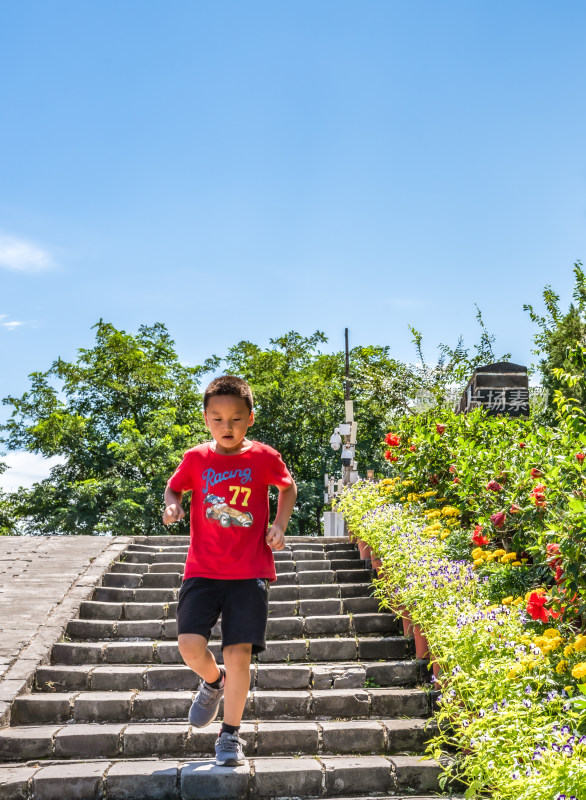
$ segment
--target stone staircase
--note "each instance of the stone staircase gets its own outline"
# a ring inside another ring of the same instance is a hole
[[[411,641],[404,638],[393,614],[380,612],[371,591],[372,572],[347,540],[289,537],[287,550],[275,553],[278,581],[271,586],[267,648],[251,666],[251,687],[241,729],[248,763],[238,768],[216,768],[212,757],[219,721],[203,729],[192,728],[185,720],[199,680],[181,661],[176,643],[176,600],[187,550],[185,537],[136,538],[95,589],[92,600],[82,603],[79,618],[70,620],[63,640],[53,646],[51,665],[38,668],[34,692],[17,697],[12,706],[11,726],[0,731],[0,800],[137,800],[209,798],[337,798],[438,794],[438,764],[420,758],[431,732],[429,692],[420,686],[428,681],[424,665],[415,661]],[[209,645],[221,661],[218,625]]]

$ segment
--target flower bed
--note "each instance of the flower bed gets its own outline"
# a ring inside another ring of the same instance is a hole
[[[586,796],[586,685],[580,683],[586,675],[586,637],[577,631],[577,617],[568,616],[568,605],[555,612],[545,587],[531,586],[532,591],[510,593],[510,588],[553,578],[551,559],[545,546],[542,563],[529,552],[526,556],[509,549],[516,532],[494,544],[492,536],[483,537],[484,524],[471,514],[467,496],[458,493],[459,505],[440,494],[446,482],[436,463],[423,481],[415,469],[406,469],[407,479],[397,477],[377,484],[362,482],[343,493],[338,506],[354,535],[365,541],[383,561],[376,585],[380,603],[396,610],[405,607],[415,624],[420,625],[428,640],[433,661],[441,667],[441,696],[436,717],[441,732],[430,743],[430,756],[449,753],[455,758],[445,780],[457,777],[468,785],[467,798],[485,791],[495,800],[584,800]],[[422,443],[407,440],[405,450],[414,454]],[[451,451],[444,467],[448,475],[455,455]],[[472,537],[488,539],[477,545]],[[516,534],[529,538],[521,527]],[[396,453],[402,443],[392,442]],[[563,595],[555,596],[561,608]]]

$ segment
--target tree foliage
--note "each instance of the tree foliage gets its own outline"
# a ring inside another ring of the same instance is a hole
[[[573,301],[565,314],[560,308],[560,297],[548,284],[543,291],[543,299],[546,311],[544,315],[538,314],[530,304],[524,305],[524,310],[528,312],[531,319],[539,327],[534,337],[535,347],[534,354],[540,358],[537,365],[542,377],[542,384],[548,395],[548,408],[545,416],[547,422],[554,422],[556,415],[555,395],[559,391],[566,397],[570,396],[570,388],[560,378],[560,374],[572,372],[573,368],[570,352],[586,340],[586,279],[581,262],[577,261],[574,265],[575,284],[573,292]],[[586,385],[573,387],[573,394],[582,409],[586,410]]]
[[[128,334],[101,320],[95,327],[95,346],[79,350],[77,360],[71,363],[58,358],[46,372],[37,372],[30,375],[31,387],[21,398],[8,397],[3,402],[12,408],[12,415],[2,429],[4,443],[11,449],[23,449],[46,456],[60,456],[64,462],[53,467],[49,478],[13,496],[13,513],[25,519],[25,531],[32,533],[84,533],[145,534],[164,532],[160,520],[165,482],[187,448],[205,439],[199,384],[200,376],[218,365],[213,358],[202,367],[187,367],[181,364],[175,352],[174,345],[164,325],[141,326],[136,335]]]

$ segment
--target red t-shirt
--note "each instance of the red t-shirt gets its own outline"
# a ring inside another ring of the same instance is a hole
[[[292,485],[292,478],[279,453],[269,446],[253,441],[249,449],[237,455],[221,455],[211,449],[211,443],[204,443],[186,452],[181,463],[168,482],[168,486],[175,492],[192,491],[190,516],[191,538],[183,578],[200,577],[220,579],[264,578],[274,581],[276,577],[273,554],[265,540],[269,519],[268,486],[273,485],[282,488]]]

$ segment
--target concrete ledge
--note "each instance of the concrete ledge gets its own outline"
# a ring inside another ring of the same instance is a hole
[[[0,728],[9,725],[11,704],[15,697],[32,688],[36,669],[49,661],[52,646],[61,638],[70,619],[76,615],[82,602],[90,597],[96,584],[133,540],[129,537],[58,536],[52,537],[0,537],[0,607],[2,611],[2,649],[0,656]]]

